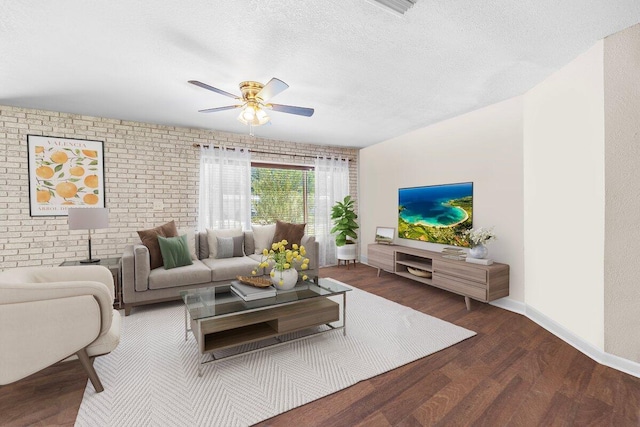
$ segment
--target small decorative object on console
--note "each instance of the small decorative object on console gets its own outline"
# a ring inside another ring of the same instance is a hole
[[[395,228],[389,227],[382,227],[378,226],[376,229],[375,240],[376,243],[393,244],[393,241],[395,233]]]
[[[469,257],[480,259],[486,258],[488,251],[485,244],[497,238],[493,232],[493,228],[487,229],[481,227],[477,229],[472,229],[464,232],[464,236],[471,247],[469,251]]]
[[[493,264],[493,260],[491,259],[481,259],[469,257],[467,259],[466,257],[466,262],[483,265],[491,265]]]
[[[459,260],[463,260],[466,258],[466,254],[464,252],[461,248],[445,247],[442,251],[443,257],[448,259]]]
[[[422,270],[413,268],[411,267],[407,267],[407,271],[412,274],[416,276],[421,277],[428,278],[432,276],[432,273],[427,271]]]

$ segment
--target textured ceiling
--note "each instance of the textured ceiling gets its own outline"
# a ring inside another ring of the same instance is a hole
[[[196,110],[233,104],[231,99],[186,83],[193,78],[239,95],[238,83],[247,79],[265,82],[276,76],[291,86],[272,100],[276,103],[316,108],[313,118],[271,112],[272,123],[255,129],[255,136],[309,143],[364,147],[433,123],[522,93],[606,36],[640,22],[640,0],[420,0],[401,18],[365,0],[333,0],[311,1],[289,0],[156,0],[59,0],[53,1],[3,0],[0,9],[0,105],[9,105],[153,123],[247,133],[249,129],[237,121],[237,109],[204,115]]]

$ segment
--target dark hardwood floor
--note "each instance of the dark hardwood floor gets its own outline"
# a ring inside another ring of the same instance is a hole
[[[457,345],[265,421],[260,426],[464,426],[640,426],[640,379],[598,364],[525,317],[485,304],[473,302],[471,311],[467,311],[462,297],[383,272],[378,279],[375,269],[359,264],[356,268],[336,267],[321,269],[322,276],[331,277],[425,313],[475,331],[477,335]],[[88,380],[78,361],[52,367],[14,384],[0,387],[0,426],[47,425],[73,425]]]

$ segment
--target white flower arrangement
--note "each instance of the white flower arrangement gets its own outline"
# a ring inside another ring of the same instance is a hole
[[[464,235],[471,247],[478,246],[476,245],[484,244],[497,239],[496,235],[493,232],[493,227],[488,229],[481,227],[476,229],[474,228],[465,231]]]

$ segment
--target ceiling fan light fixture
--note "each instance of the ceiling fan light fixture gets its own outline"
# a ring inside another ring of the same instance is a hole
[[[252,130],[254,126],[260,126],[270,122],[270,118],[266,111],[266,109],[301,116],[310,117],[314,114],[314,109],[310,108],[287,105],[268,103],[269,99],[280,93],[289,87],[286,83],[274,77],[266,85],[253,81],[245,81],[240,83],[241,97],[193,79],[187,82],[202,88],[237,100],[241,100],[242,104],[203,109],[198,111],[204,113],[210,113],[240,108],[240,113],[236,119],[242,123],[249,126],[250,131],[250,135],[253,135]]]
[[[249,104],[245,106],[238,117],[239,121],[246,125],[257,126],[263,125],[269,122],[270,118],[262,108],[258,105],[254,105],[253,103],[249,103]]]
[[[243,110],[241,114],[243,119],[249,122],[253,121],[256,115],[255,107],[251,105],[247,105],[247,107]]]
[[[260,124],[261,125],[266,124],[268,121],[269,123],[270,118],[267,114],[263,109],[259,108],[256,113],[256,117]]]

